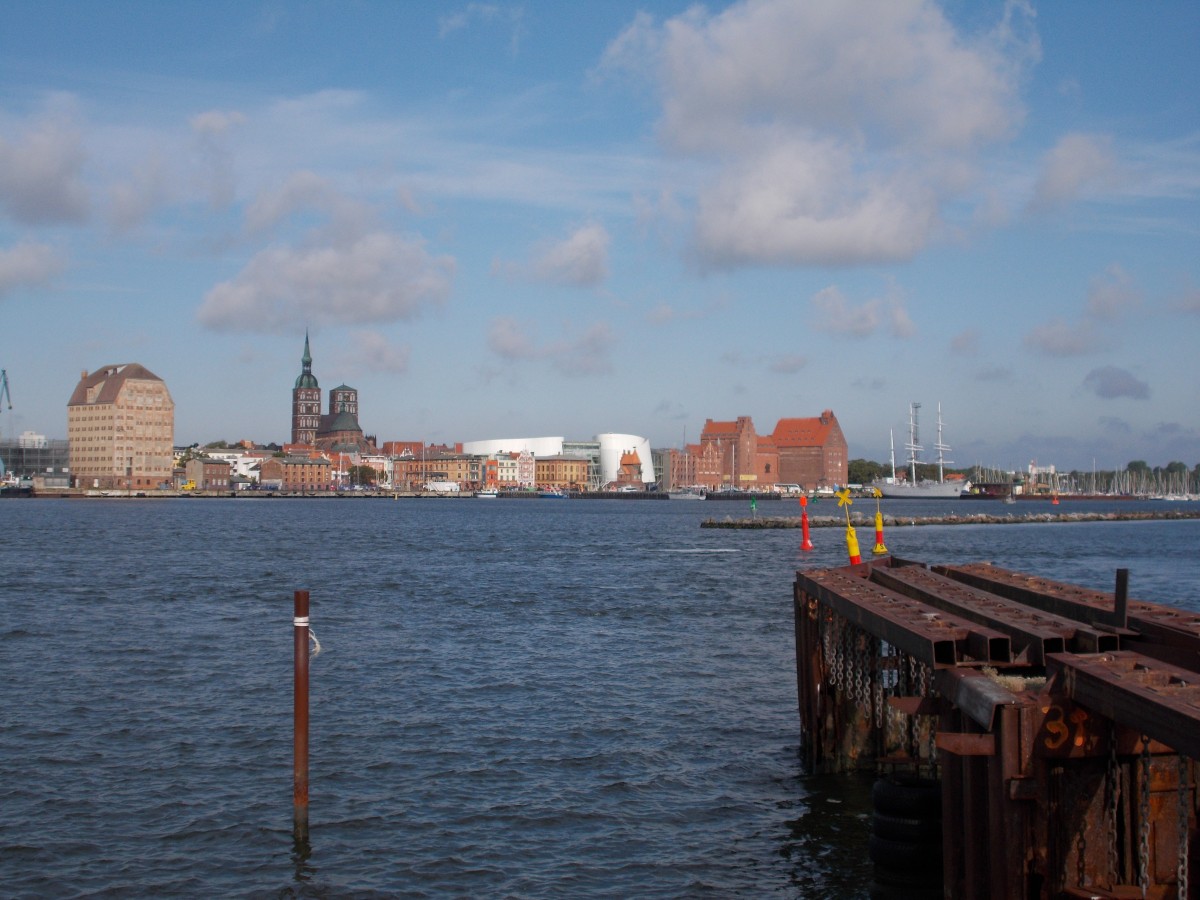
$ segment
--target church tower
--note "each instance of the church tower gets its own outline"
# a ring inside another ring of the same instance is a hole
[[[292,394],[292,420],[291,443],[296,444],[314,445],[320,421],[321,393],[318,382],[311,370],[312,364],[308,335],[306,331],[301,374],[297,377]]]

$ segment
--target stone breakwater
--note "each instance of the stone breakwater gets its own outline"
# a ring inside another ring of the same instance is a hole
[[[1025,515],[952,514],[935,516],[883,515],[884,528],[896,526],[953,525],[1011,525],[1045,523],[1073,523],[1080,522],[1200,519],[1200,510],[1163,510],[1096,513],[1078,512],[1023,514]],[[707,519],[700,523],[702,528],[759,529],[801,528],[801,517],[769,517],[733,518],[728,516],[721,519]],[[809,528],[844,527],[846,523],[845,515],[837,516],[809,516]],[[854,527],[874,527],[874,514],[852,513],[849,520]]]

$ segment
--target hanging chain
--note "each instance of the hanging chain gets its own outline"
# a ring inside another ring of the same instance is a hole
[[[1177,896],[1182,899],[1189,896],[1188,875],[1189,830],[1190,820],[1189,808],[1190,804],[1189,771],[1190,765],[1188,758],[1182,752],[1178,756],[1178,823],[1179,853],[1177,867]]]
[[[1106,810],[1108,822],[1108,862],[1111,886],[1118,884],[1120,879],[1119,865],[1118,836],[1119,810],[1121,799],[1121,769],[1117,754],[1117,735],[1116,724],[1110,720],[1109,735],[1109,756],[1106,777]]]
[[[1140,885],[1143,899],[1147,896],[1150,882],[1150,851],[1149,844],[1150,822],[1150,764],[1151,760],[1148,735],[1143,734],[1141,737],[1142,747],[1140,756],[1139,843]]]

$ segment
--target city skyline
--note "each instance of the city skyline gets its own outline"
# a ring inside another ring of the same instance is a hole
[[[0,365],[8,372],[14,410],[0,410],[0,436],[66,434],[66,405],[80,370],[137,361],[164,380],[176,404],[175,443],[287,439],[291,392],[307,330],[320,383],[358,389],[363,429],[384,439],[450,443],[526,434],[639,433],[657,448],[696,442],[705,419],[770,421],[834,410],[854,457],[886,461],[890,430],[902,446],[910,402],[921,402],[923,443],[930,447],[939,402],[954,465],[1121,469],[1130,461],[1200,460],[1194,341],[1200,330],[1200,112],[1195,99],[1200,8],[1181,2],[1142,7],[1074,3],[654,3],[598,4],[141,4],[15,3],[0,8]]]

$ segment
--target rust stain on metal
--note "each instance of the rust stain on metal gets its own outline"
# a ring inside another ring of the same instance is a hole
[[[794,588],[801,737],[806,761],[814,772],[870,768],[880,772],[903,771],[939,779],[942,799],[945,897],[981,898],[1197,896],[1187,865],[1200,843],[1197,831],[1196,759],[1200,759],[1200,614],[1129,597],[1129,572],[1119,570],[1111,593],[1011,571],[986,563],[928,566],[918,562],[885,558],[856,566],[798,573]]]

